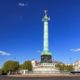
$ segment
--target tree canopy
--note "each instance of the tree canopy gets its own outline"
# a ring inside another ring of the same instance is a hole
[[[3,68],[2,68],[5,73],[8,73],[10,71],[14,71],[18,70],[19,66],[19,62],[15,61],[8,61],[4,63]]]
[[[61,71],[65,71],[69,72],[73,71],[73,66],[71,65],[60,64],[56,64],[56,67]]]
[[[21,65],[19,66],[23,69],[27,69],[28,71],[32,71],[32,65],[31,61],[26,61]]]

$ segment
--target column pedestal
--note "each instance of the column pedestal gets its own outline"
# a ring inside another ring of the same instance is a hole
[[[52,63],[52,56],[50,52],[43,52],[41,56],[41,63]]]

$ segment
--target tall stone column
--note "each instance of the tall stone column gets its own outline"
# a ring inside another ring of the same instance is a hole
[[[48,44],[49,46],[48,39],[48,22],[50,19],[47,14],[47,10],[43,11],[45,12],[45,14],[42,20],[44,23],[44,35],[43,44],[44,42],[43,47],[43,51],[41,57],[41,62],[51,62],[52,61],[52,57],[50,52],[49,51]]]
[[[43,51],[48,51],[48,21],[46,20],[44,20],[44,46]]]
[[[48,51],[48,22],[50,19],[47,15],[47,11],[45,9],[45,15],[43,19],[41,20],[44,21],[44,40],[43,43],[44,41],[43,51]]]

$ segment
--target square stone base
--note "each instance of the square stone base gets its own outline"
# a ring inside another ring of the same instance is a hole
[[[41,55],[41,63],[52,63],[52,56],[50,55]]]

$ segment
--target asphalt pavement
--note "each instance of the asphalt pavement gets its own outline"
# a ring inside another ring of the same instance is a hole
[[[4,76],[0,75],[0,80],[80,80],[80,77],[53,77],[45,78],[47,77],[42,78],[32,77],[28,78],[30,77],[14,77]]]

